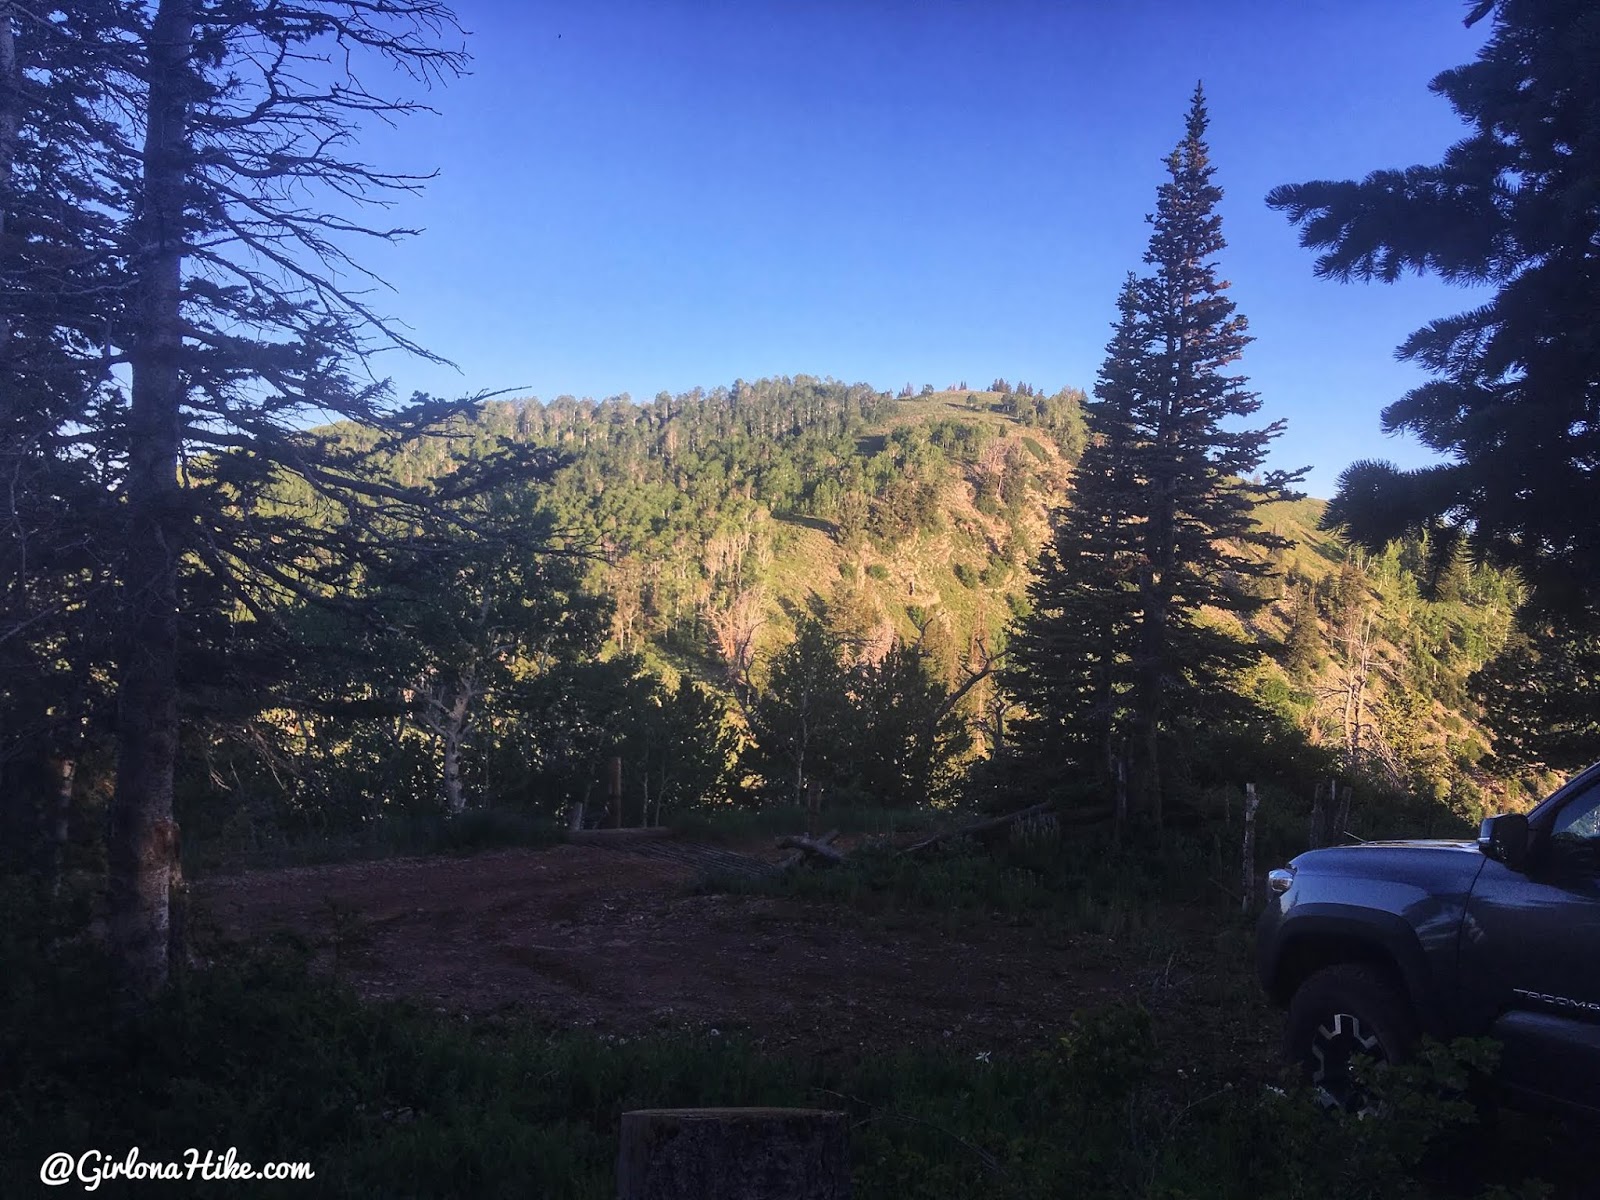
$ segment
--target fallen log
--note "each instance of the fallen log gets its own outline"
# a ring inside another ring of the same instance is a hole
[[[1028,817],[1042,814],[1052,809],[1054,803],[1045,801],[999,817],[985,818],[939,833],[904,848],[899,852],[902,856],[915,855],[940,845],[949,840],[965,836],[984,840],[985,837]]]
[[[816,858],[828,865],[838,865],[844,861],[846,854],[830,844],[838,835],[838,830],[833,830],[814,839],[800,835],[788,835],[777,838],[776,844],[779,848],[788,849],[799,852],[800,859],[792,855],[784,861],[786,867],[794,865],[803,858]]]

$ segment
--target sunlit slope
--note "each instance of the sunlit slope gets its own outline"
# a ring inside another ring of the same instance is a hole
[[[626,399],[493,402],[453,434],[396,456],[395,473],[408,481],[448,469],[462,453],[487,453],[504,440],[547,447],[565,456],[566,465],[535,491],[557,524],[594,556],[589,584],[615,602],[612,650],[643,653],[661,665],[719,684],[762,679],[765,664],[808,612],[827,621],[863,654],[879,653],[894,641],[916,640],[936,656],[952,682],[992,659],[1025,603],[1030,567],[1049,534],[1051,512],[1067,503],[1071,469],[1087,439],[1080,392],[946,390],[895,399],[866,387],[802,377],[755,381],[636,403]],[[1368,557],[1319,527],[1323,502],[1306,499],[1262,507],[1259,522],[1293,544],[1272,554],[1280,577],[1259,587],[1264,606],[1247,618],[1211,616],[1269,651],[1265,665],[1240,682],[1324,744],[1347,746],[1372,766],[1446,790],[1485,756],[1489,743],[1475,723],[1467,679],[1504,639],[1517,595],[1514,580],[1458,560],[1432,571],[1425,542],[1400,544]]]

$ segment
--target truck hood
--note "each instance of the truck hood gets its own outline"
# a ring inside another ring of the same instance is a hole
[[[1453,840],[1396,840],[1326,848],[1301,854],[1291,862],[1298,876],[1341,876],[1414,883],[1440,894],[1465,893],[1486,861],[1475,841]]]

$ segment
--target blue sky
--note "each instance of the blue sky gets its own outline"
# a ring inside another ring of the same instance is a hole
[[[1155,190],[1196,79],[1206,84],[1228,247],[1220,262],[1256,338],[1242,365],[1265,402],[1263,417],[1290,423],[1274,452],[1275,466],[1314,464],[1310,490],[1328,496],[1341,467],[1364,455],[1419,461],[1419,451],[1379,433],[1378,411],[1422,377],[1393,359],[1393,348],[1418,324],[1468,305],[1470,296],[1420,278],[1389,286],[1317,282],[1291,228],[1262,202],[1272,185],[1435,160],[1463,127],[1425,85],[1439,70],[1471,59],[1484,36],[1454,0],[1133,0],[1115,4],[1002,0],[673,2],[460,0],[474,72],[433,97],[440,114],[368,136],[364,152],[386,166],[440,170],[423,197],[403,203],[396,218],[425,228],[421,237],[362,256],[396,287],[383,305],[460,371],[387,359],[400,392],[515,388],[540,397],[655,393],[802,372],[888,387],[1006,379],[1091,388],[1124,272],[1139,267]]]

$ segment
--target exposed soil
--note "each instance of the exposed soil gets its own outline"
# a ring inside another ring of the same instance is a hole
[[[709,862],[725,868],[737,861],[725,852],[675,842],[630,849],[577,845],[255,872],[200,881],[198,895],[223,934],[252,940],[286,928],[320,947],[318,959],[372,997],[409,996],[450,1010],[483,1013],[514,1007],[553,1024],[621,1034],[688,1026],[744,1033],[766,1046],[843,1054],[899,1046],[944,1044],[978,1052],[1040,1047],[1067,1028],[1074,1011],[1135,995],[1158,1008],[1226,1003],[1238,962],[1216,977],[1207,966],[1219,957],[1215,935],[1200,929],[1191,937],[1121,941],[1103,935],[1059,932],[1048,919],[1021,925],[998,917],[917,912],[864,913],[848,906],[751,895],[693,894],[692,883]],[[1233,1016],[1230,1047],[1208,1045],[1206,1057],[1260,1047],[1264,1033]]]

